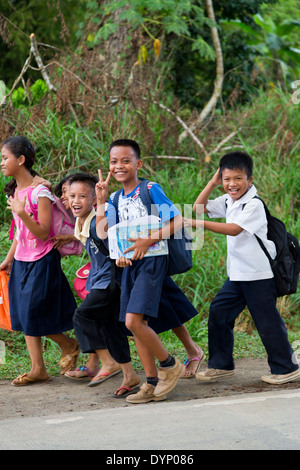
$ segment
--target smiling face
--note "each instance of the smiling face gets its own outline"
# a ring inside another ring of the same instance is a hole
[[[89,184],[85,182],[75,181],[70,185],[69,190],[69,204],[71,209],[74,216],[80,219],[82,225],[90,213],[96,201],[95,193]]]
[[[222,171],[222,184],[225,191],[231,198],[235,201],[241,198],[248,190],[251,187],[253,179],[252,177],[248,178],[246,171],[241,169],[230,169],[224,168]]]
[[[69,194],[70,186],[68,181],[64,182],[66,183],[63,183],[61,191],[62,191],[61,198],[60,198],[66,210],[68,210],[70,209],[69,200]]]
[[[109,165],[111,173],[116,180],[126,186],[136,185],[138,181],[137,176],[137,172],[142,166],[142,160],[138,159],[134,151],[131,147],[123,146],[116,146],[111,149],[110,154],[110,160]]]

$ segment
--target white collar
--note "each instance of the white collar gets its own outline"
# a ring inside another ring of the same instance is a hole
[[[96,214],[96,212],[94,208],[93,208],[90,213],[85,220],[83,226],[80,222],[79,218],[76,218],[75,228],[74,233],[75,237],[78,238],[85,246],[87,238],[90,236],[90,225],[92,220]]]

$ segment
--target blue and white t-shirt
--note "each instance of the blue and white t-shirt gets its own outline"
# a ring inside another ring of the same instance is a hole
[[[109,227],[111,227],[117,223],[136,218],[146,216],[148,215],[147,207],[144,205],[140,196],[140,184],[129,194],[124,196],[122,190],[118,203],[118,213],[117,218],[113,201],[116,193],[112,193],[110,197],[107,209],[107,218]],[[175,206],[166,196],[161,186],[157,183],[149,182],[147,186],[150,193],[151,198],[157,209],[162,222],[165,223],[181,213],[179,211]]]

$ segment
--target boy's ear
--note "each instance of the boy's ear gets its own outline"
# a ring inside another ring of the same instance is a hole
[[[248,186],[252,185],[253,181],[253,177],[251,176],[248,180]]]
[[[137,168],[138,170],[142,168],[143,164],[143,161],[140,159],[138,159],[137,162]]]

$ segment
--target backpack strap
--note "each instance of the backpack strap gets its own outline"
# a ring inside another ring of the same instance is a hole
[[[109,251],[107,247],[104,244],[102,240],[98,238],[96,231],[96,215],[92,220],[90,226],[90,234],[92,237],[97,247],[105,257],[109,259],[111,264],[111,281],[110,286],[112,290],[114,290],[116,282],[116,271],[117,267],[115,263],[115,260],[110,259],[109,255]]]
[[[116,223],[120,222],[119,221],[118,212],[118,204],[120,196],[123,190],[121,189],[116,192],[112,201],[114,207],[116,212]]]
[[[10,228],[9,236],[9,240],[13,240],[14,236],[15,220],[13,216]]]
[[[155,204],[152,199],[148,187],[149,180],[142,179],[140,186],[140,195],[143,203],[146,207],[149,215],[155,215],[159,217],[159,214]],[[154,214],[151,213],[154,212]]]
[[[261,248],[267,257],[272,268],[272,265],[274,261],[271,257],[269,253],[261,239],[255,234],[254,234]],[[267,220],[269,219],[270,213],[265,203],[261,198],[256,195],[252,198],[252,199],[256,198],[262,202],[266,213]],[[242,210],[243,210],[245,206],[248,203],[244,203],[242,206]],[[225,206],[227,211],[227,198],[225,201]]]
[[[96,231],[96,216],[94,216],[91,222],[90,227],[90,234],[92,237],[95,243],[101,252],[104,256],[109,257],[109,251],[105,245],[104,244],[102,240],[98,238]]]

